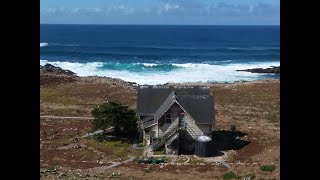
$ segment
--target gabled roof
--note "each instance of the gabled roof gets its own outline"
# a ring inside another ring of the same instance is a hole
[[[214,114],[213,110],[214,106],[213,103],[213,99],[208,88],[204,86],[185,86],[181,87],[167,86],[139,86],[138,90],[137,111],[138,115],[154,115],[156,120],[157,119],[164,114],[167,109],[171,107],[173,103],[177,101],[193,118],[197,123],[204,123],[202,124],[212,123],[214,119]]]
[[[214,120],[214,110],[213,112],[214,107],[213,102],[213,98],[212,96],[204,95],[183,95],[181,96],[177,96],[177,99],[186,110],[194,119],[198,124],[204,123],[212,123]]]
[[[155,113],[154,118],[156,120],[157,120],[171,107],[174,103],[176,99],[175,96],[176,96],[174,90],[172,90],[172,92],[168,95],[167,99],[163,102]]]

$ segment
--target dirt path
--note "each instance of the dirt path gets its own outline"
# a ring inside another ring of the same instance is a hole
[[[132,157],[126,160],[121,162],[117,162],[109,166],[105,166],[99,167],[90,168],[90,170],[101,173],[102,172],[106,171],[107,170],[118,166],[132,161],[136,158],[134,157]]]
[[[72,117],[58,116],[40,116],[40,119],[72,119],[87,120],[91,120],[95,118],[91,117]]]
[[[90,133],[88,133],[85,135],[80,138],[83,138],[95,135],[95,134],[99,134],[105,132],[103,131],[107,131],[112,129],[115,127],[110,127],[104,130],[98,130],[94,132]]]

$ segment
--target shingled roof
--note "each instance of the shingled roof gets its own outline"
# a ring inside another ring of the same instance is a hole
[[[155,115],[159,114],[159,112],[166,108],[165,106],[171,105],[171,99],[174,98],[179,102],[188,113],[192,116],[196,123],[205,124],[211,124],[214,119],[214,114],[213,110],[214,106],[213,103],[213,99],[208,88],[204,86],[168,86],[139,86],[138,91],[137,109],[137,113],[142,116]]]

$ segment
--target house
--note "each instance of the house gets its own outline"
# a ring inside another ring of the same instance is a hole
[[[213,95],[212,97],[207,86],[138,86],[137,113],[140,119],[141,130],[142,134],[141,135],[146,145],[150,145],[153,150],[157,150],[161,147],[165,148],[167,154],[194,154],[195,142],[198,137],[203,135],[211,137],[212,130],[215,120]]]

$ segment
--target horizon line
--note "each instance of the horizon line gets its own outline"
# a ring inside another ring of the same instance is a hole
[[[138,25],[143,26],[280,26],[280,24],[103,24],[85,23],[50,23],[40,23],[40,25],[115,25],[136,26]]]

